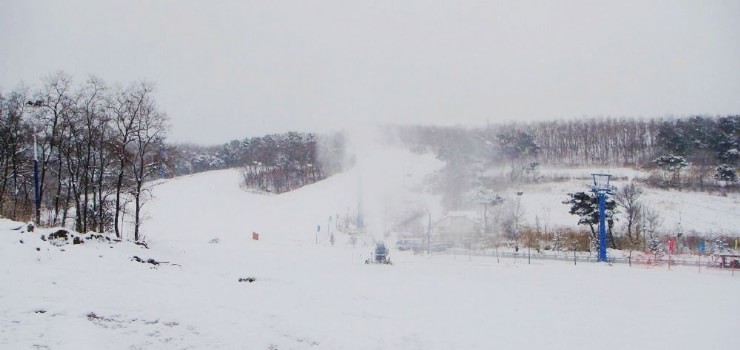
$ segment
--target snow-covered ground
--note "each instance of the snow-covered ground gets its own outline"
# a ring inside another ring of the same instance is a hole
[[[707,236],[717,235],[740,236],[740,198],[737,193],[730,193],[725,196],[711,193],[670,191],[648,188],[643,188],[643,193],[639,199],[644,206],[657,212],[662,223],[658,230],[664,234],[674,234],[680,230],[686,233],[691,232]],[[541,225],[574,227],[577,223],[578,217],[567,214],[568,206],[562,203],[570,192],[590,191],[590,180],[587,176],[564,181],[524,185],[510,190],[509,197],[516,199],[514,191],[523,192],[517,199],[521,201],[525,224],[533,225],[538,219]],[[613,182],[618,188],[629,184],[628,180],[621,179]],[[618,214],[617,226],[623,224],[623,218]]]
[[[517,201],[521,202],[522,225],[535,225],[539,222],[540,227],[574,227],[578,221],[578,217],[567,214],[568,206],[562,203],[567,198],[567,193],[591,191],[593,173],[612,174],[611,184],[619,188],[629,185],[631,181],[637,180],[636,185],[643,191],[638,200],[646,208],[656,212],[660,222],[658,233],[662,235],[674,235],[678,232],[690,233],[707,237],[718,236],[729,236],[740,237],[740,197],[738,193],[730,192],[724,194],[687,191],[667,190],[646,187],[640,182],[645,180],[651,175],[647,172],[629,168],[544,168],[538,170],[539,182],[516,184],[501,194],[510,202]],[[510,168],[502,167],[490,171],[488,176],[507,176]],[[618,232],[623,231],[624,217],[618,213],[616,227]]]
[[[391,250],[392,265],[365,265],[371,247],[362,241],[353,246],[345,234],[337,233],[336,245],[329,244],[327,226],[329,219],[357,205],[359,195],[367,199],[370,223],[381,221],[385,211],[372,207],[376,201],[404,203],[403,189],[386,188],[380,184],[400,179],[403,188],[421,180],[424,174],[438,166],[434,159],[403,154],[396,166],[364,172],[362,177],[351,171],[284,195],[263,195],[240,190],[238,170],[224,170],[168,180],[154,188],[155,198],[146,207],[149,217],[143,227],[150,249],[128,243],[93,242],[55,247],[39,238],[55,230],[38,230],[32,234],[13,229],[22,225],[0,219],[0,349],[484,349],[499,348],[584,349],[729,349],[738,347],[737,326],[740,322],[740,272],[692,267],[652,268],[566,262],[502,259],[447,255],[425,256]],[[551,191],[523,189],[522,201],[558,199],[548,214],[552,224],[568,217],[560,195],[554,185]],[[737,199],[713,198],[700,200],[709,207],[737,209]],[[157,266],[131,261],[132,256],[166,262]],[[692,213],[699,209],[686,209],[681,218],[685,224]],[[539,212],[534,203],[527,202],[528,211]],[[259,232],[259,240],[252,240],[252,232]],[[238,282],[247,277],[254,282]]]

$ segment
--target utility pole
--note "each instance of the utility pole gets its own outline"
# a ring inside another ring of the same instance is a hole
[[[607,194],[613,194],[616,188],[609,184],[611,174],[592,174],[594,183],[592,189],[592,191],[596,193],[598,197],[599,213],[599,241],[598,262],[607,262],[606,243],[606,207],[605,203]]]

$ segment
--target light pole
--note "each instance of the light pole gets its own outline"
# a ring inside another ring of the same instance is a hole
[[[34,126],[33,137],[33,148],[34,182],[34,199],[35,221],[34,225],[40,225],[40,207],[41,203],[40,194],[39,167],[38,161],[37,146],[37,140],[36,129]],[[31,107],[41,107],[43,103],[40,99],[34,102],[28,100],[25,104]]]
[[[606,198],[607,194],[613,194],[616,189],[614,186],[610,186],[609,182],[611,175],[609,174],[592,174],[593,182],[592,191],[596,193],[598,197],[599,207],[599,247],[598,262],[607,262],[606,245],[606,217],[605,213],[606,209]]]
[[[35,218],[35,225],[40,225],[40,190],[39,173],[39,169],[37,151],[37,138],[34,130],[34,157],[33,161],[34,167],[34,196]]]

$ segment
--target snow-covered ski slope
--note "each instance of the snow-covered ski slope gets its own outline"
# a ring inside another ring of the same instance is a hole
[[[658,189],[646,187],[639,180],[648,179],[649,173],[627,168],[575,168],[571,169],[543,169],[543,177],[548,178],[560,178],[566,180],[546,182],[521,186],[517,190],[523,192],[521,199],[527,223],[533,226],[537,218],[541,224],[572,226],[577,223],[577,218],[567,214],[567,205],[560,204],[568,192],[590,191],[592,173],[610,173],[614,179],[611,184],[619,188],[629,185],[630,181],[637,179],[636,185],[643,191],[638,200],[645,207],[658,213],[661,224],[657,229],[661,234],[674,235],[679,231],[706,236],[740,236],[740,196],[736,193],[712,193]],[[620,229],[624,222],[622,215],[618,214],[617,228]]]
[[[579,263],[516,260],[446,255],[423,256],[391,250],[392,265],[367,265],[363,262],[372,248],[360,241],[355,247],[340,233],[334,246],[329,244],[326,227],[328,216],[356,205],[358,198],[405,202],[403,191],[380,185],[401,177],[401,187],[415,182],[439,165],[433,159],[406,154],[396,166],[364,173],[361,180],[351,171],[287,194],[267,195],[240,190],[238,170],[225,170],[172,179],[159,184],[146,208],[149,217],[143,227],[150,249],[128,244],[91,243],[53,247],[38,237],[51,231],[24,233],[11,229],[21,224],[0,221],[0,349],[471,349],[514,348],[537,349],[732,349],[739,344],[735,336],[740,319],[740,273],[692,267],[635,267]],[[156,266],[130,261],[133,256],[167,262]],[[369,222],[386,214],[367,203]],[[259,240],[252,240],[252,232],[259,232]],[[244,278],[254,278],[253,282],[238,282]]]

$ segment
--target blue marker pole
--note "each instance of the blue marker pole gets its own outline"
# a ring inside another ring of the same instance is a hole
[[[599,251],[598,262],[607,262],[606,245],[605,208],[605,193],[599,191],[598,195],[599,205]]]

